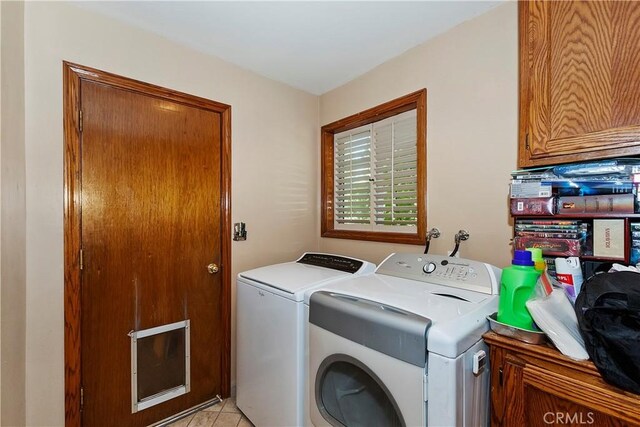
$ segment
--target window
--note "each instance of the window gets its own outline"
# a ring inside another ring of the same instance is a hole
[[[403,243],[423,244],[426,227],[425,191],[426,187],[426,90],[419,91],[322,127],[322,237],[331,237]]]

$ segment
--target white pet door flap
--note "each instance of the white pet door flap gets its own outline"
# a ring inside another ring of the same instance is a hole
[[[190,388],[190,353],[189,320],[186,320],[139,331],[133,331],[129,334],[131,338],[131,356],[132,414],[189,392]]]

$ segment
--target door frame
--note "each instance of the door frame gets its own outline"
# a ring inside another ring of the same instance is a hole
[[[203,98],[120,76],[107,72],[63,61],[63,116],[64,138],[64,275],[64,344],[65,376],[65,427],[79,427],[81,423],[81,294],[80,254],[81,236],[81,160],[80,137],[81,114],[80,109],[80,90],[82,81],[92,81],[116,88],[139,93],[219,113],[221,117],[221,187],[220,191],[221,227],[221,260],[223,348],[221,361],[222,397],[228,397],[230,392],[231,336],[231,106]]]

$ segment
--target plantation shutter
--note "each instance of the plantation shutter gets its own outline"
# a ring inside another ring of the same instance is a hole
[[[412,110],[373,124],[374,156],[374,204],[375,208],[374,217],[375,224],[391,226],[415,226],[417,222],[417,141],[416,110]]]
[[[334,164],[335,222],[336,226],[350,229],[388,231],[396,231],[400,228],[417,227],[417,119],[416,110],[411,110],[389,118],[334,135]]]
[[[339,224],[370,224],[371,220],[371,133],[370,126],[365,126],[335,135],[334,143],[335,191],[335,221]]]

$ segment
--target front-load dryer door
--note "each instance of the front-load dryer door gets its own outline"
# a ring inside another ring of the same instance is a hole
[[[315,388],[316,404],[322,416],[334,426],[381,426],[398,427],[406,425],[395,400],[388,389],[376,374],[363,363],[353,357],[342,354],[327,357],[319,367],[316,378]]]
[[[360,426],[374,427],[399,426],[415,426],[424,425],[426,418],[425,384],[424,369],[369,348],[325,330],[313,324],[309,324],[309,408],[311,420],[314,426],[345,426],[349,427]]]
[[[309,374],[310,410],[312,421],[318,427],[322,425],[347,426],[411,426],[424,424],[426,413],[425,370],[427,349],[426,334],[431,324],[430,319],[371,300],[327,291],[319,291],[311,295],[309,302]]]

